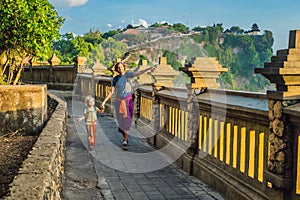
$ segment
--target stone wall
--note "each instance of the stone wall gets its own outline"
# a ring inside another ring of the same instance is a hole
[[[62,181],[64,173],[64,152],[66,137],[67,115],[67,104],[57,97],[49,93],[48,96],[48,110],[53,111],[51,117],[42,131],[37,141],[30,152],[27,159],[23,163],[23,164],[14,180],[10,185],[10,194],[3,198],[7,200],[26,199],[38,199],[57,200],[61,199],[60,193],[62,186]]]
[[[0,136],[9,132],[14,132],[20,130],[27,133],[39,133],[44,123],[47,118],[47,89],[46,85],[35,85],[37,86],[29,85],[23,85],[13,86],[7,85],[9,86],[0,86]]]

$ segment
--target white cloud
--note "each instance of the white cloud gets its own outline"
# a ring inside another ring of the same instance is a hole
[[[121,20],[121,24],[124,24],[125,22],[125,20]]]
[[[55,6],[71,6],[69,7],[81,6],[87,3],[89,1],[87,0],[49,0],[50,4],[51,3]]]
[[[142,25],[147,28],[149,25],[146,20],[140,19],[139,20],[139,24]]]
[[[137,26],[142,25],[147,28],[149,25],[146,20],[141,19],[140,18],[136,24],[133,19],[132,21],[131,21],[133,26]]]
[[[112,24],[107,24],[108,27],[112,27]]]

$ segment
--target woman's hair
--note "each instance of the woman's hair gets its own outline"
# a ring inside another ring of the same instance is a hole
[[[85,100],[85,104],[87,107],[89,102],[93,102],[92,105],[94,105],[95,101],[95,99],[90,95],[86,97]]]
[[[119,64],[122,64],[124,67],[124,71],[126,71],[127,67],[128,66],[124,63],[122,62],[118,62],[114,65],[114,69],[117,73],[117,66],[118,68]]]

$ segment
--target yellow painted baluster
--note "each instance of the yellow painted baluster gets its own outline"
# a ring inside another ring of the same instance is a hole
[[[231,145],[230,146],[231,138],[231,124],[229,123],[227,123],[226,130],[226,164],[230,164],[230,155],[231,157],[230,153]]]
[[[172,131],[172,108],[173,107],[169,106],[169,132],[171,135]]]
[[[149,118],[151,122],[153,118],[152,113],[152,100],[148,99],[150,100],[148,100],[150,104],[149,115],[150,113],[150,118]]]
[[[149,119],[149,114],[148,116],[149,111],[148,107],[149,108],[147,99],[145,97],[144,99],[144,104],[145,108],[144,106],[145,110],[144,108],[145,113],[144,111],[145,115],[145,118],[148,119]]]
[[[181,119],[182,121],[181,116],[181,111],[182,110],[178,109],[178,115],[177,124],[178,122],[177,129],[177,134],[179,139],[182,139],[181,134]]]
[[[203,151],[206,152],[207,152],[207,117],[204,117],[204,122],[203,126],[204,124],[203,129]]]
[[[175,108],[172,108],[173,112],[172,113],[172,135],[175,135],[175,117],[176,113],[175,115],[176,111]]]
[[[143,109],[144,111],[143,104],[143,97],[141,97],[140,106],[140,113],[142,117],[143,115]]]
[[[246,146],[246,129],[247,128],[243,127],[241,129],[241,134],[240,149],[240,170],[241,172],[245,172],[245,162]]]
[[[175,122],[174,124],[175,118],[175,108],[172,107],[172,135],[175,135]]]
[[[174,133],[175,137],[179,138],[178,137],[178,108],[175,108],[174,119]]]
[[[203,117],[201,114],[199,117],[199,128],[198,133],[199,131],[198,144],[198,148],[201,149],[202,149],[202,139],[203,135],[202,131],[203,125]]]
[[[166,115],[166,123],[165,121],[166,125],[166,130],[169,134],[169,106],[166,106],[166,111],[165,109]]]
[[[185,126],[185,114],[183,110],[181,112],[181,128],[180,133],[181,131],[181,137],[182,141],[185,141],[185,130],[184,129],[188,128],[186,127]]]
[[[214,157],[218,158],[217,157],[218,151],[218,138],[219,140],[218,133],[218,120],[214,120],[214,140],[213,144],[214,152]]]
[[[212,118],[209,118],[209,132],[208,136],[209,140],[208,147],[208,152],[211,156],[212,154],[212,134],[213,136],[212,129],[213,131],[212,122]]]
[[[224,161],[224,122],[220,122],[220,139],[219,137],[220,143],[220,150],[219,148],[220,152],[219,151],[220,158],[218,158],[222,161]]]
[[[145,103],[144,101],[145,105],[145,115],[146,119],[149,119],[149,103],[147,99],[145,97]]]
[[[184,131],[185,131],[185,135],[184,133],[185,137],[185,141],[189,140],[188,139],[188,112],[185,112],[185,127],[186,127]]]
[[[233,158],[233,162],[232,165],[235,169],[237,165],[237,144],[238,140],[237,142],[238,127],[237,125],[234,125],[234,129],[233,142],[233,156],[232,154]]]
[[[255,131],[250,131],[250,137],[249,146],[250,144],[249,151],[249,163],[248,176],[254,178],[255,157]]]
[[[148,110],[147,115],[147,120],[148,118],[151,122],[152,116],[151,115],[152,107],[151,102],[148,98],[147,100],[147,112]]]
[[[264,134],[263,132],[259,134],[259,150],[258,154],[259,152],[258,165],[258,180],[261,182],[263,182],[263,178],[264,162]]]

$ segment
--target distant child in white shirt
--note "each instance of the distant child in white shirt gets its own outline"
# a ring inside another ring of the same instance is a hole
[[[78,118],[77,121],[81,121],[81,120],[85,119],[86,123],[86,127],[88,138],[87,137],[90,147],[95,147],[96,145],[96,141],[95,136],[97,120],[97,111],[98,113],[102,113],[104,112],[103,108],[101,111],[98,107],[95,106],[95,99],[90,95],[86,97],[85,102],[86,108],[84,109],[84,113],[82,117]]]

